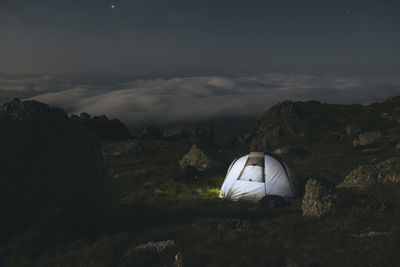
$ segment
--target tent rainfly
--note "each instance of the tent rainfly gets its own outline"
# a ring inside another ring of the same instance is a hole
[[[284,162],[267,155],[263,152],[251,152],[250,154],[239,158],[233,161],[228,169],[226,177],[221,188],[221,197],[233,200],[245,200],[256,201],[267,195],[278,195],[287,198],[297,196],[297,186],[294,174],[292,172]]]

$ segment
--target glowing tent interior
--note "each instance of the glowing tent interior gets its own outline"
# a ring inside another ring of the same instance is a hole
[[[297,196],[297,185],[294,174],[285,163],[277,159],[267,155],[263,152],[251,152],[250,154],[239,158],[233,161],[228,169],[227,174],[221,188],[221,197],[233,200],[237,200],[241,199],[253,201],[257,201],[266,195],[277,195],[287,198]]]

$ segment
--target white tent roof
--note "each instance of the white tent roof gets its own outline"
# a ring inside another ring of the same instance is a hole
[[[256,201],[266,195],[278,195],[286,198],[296,196],[296,187],[295,178],[293,174],[286,164],[270,156],[266,155],[262,152],[251,152],[250,154],[239,158],[233,162],[229,168],[225,179],[221,189],[221,197],[236,200],[243,199]]]

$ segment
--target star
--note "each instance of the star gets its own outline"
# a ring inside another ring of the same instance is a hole
[[[116,7],[116,5],[112,4],[111,5],[111,9],[115,9]]]
[[[351,10],[346,10],[346,14],[350,14],[351,12]]]

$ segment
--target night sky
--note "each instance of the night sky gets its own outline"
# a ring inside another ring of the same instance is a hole
[[[119,118],[133,128],[145,124],[163,125],[173,123],[214,120],[229,117],[246,117],[257,118],[271,106],[282,100],[316,100],[329,103],[369,103],[400,94],[400,1],[321,1],[169,0],[82,1],[72,0],[0,0],[0,102],[4,102],[15,96],[34,99],[63,108],[70,113],[88,112],[94,115],[105,114],[112,118]]]
[[[168,69],[186,69],[200,66],[243,71],[303,72],[312,73],[369,74],[400,73],[400,1],[302,1],[188,0],[125,0],[115,1],[95,0],[91,1],[63,0],[36,1],[28,0],[0,0],[0,72],[9,74],[24,73],[54,73],[133,74]]]

